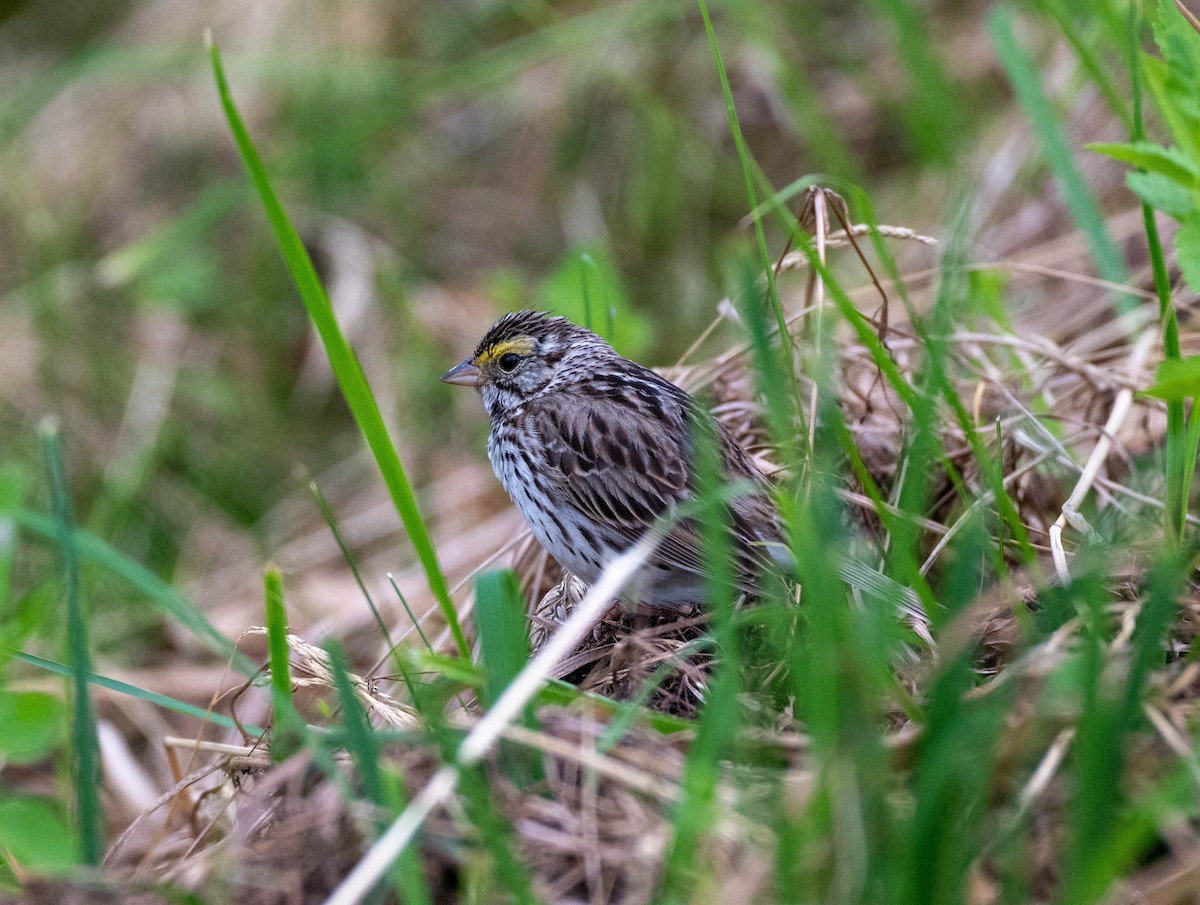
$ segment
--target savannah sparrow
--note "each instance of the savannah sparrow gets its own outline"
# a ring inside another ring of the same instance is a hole
[[[779,521],[764,477],[728,432],[686,392],[649,369],[620,356],[602,337],[563,318],[527,310],[507,314],[491,327],[471,356],[440,377],[445,383],[478,388],[491,421],[488,455],[496,474],[539,541],[561,566],[592,584],[609,560],[636,542],[660,516],[693,497],[696,485],[691,461],[693,425],[697,416],[712,425],[719,451],[724,482],[749,482],[752,488],[729,503],[736,579],[741,590],[754,594],[764,571],[789,561]],[[702,555],[696,522],[685,517],[672,528],[623,595],[627,601],[673,610],[706,599]]]

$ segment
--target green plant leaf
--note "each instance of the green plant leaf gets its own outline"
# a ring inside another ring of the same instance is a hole
[[[287,613],[285,609],[282,574],[277,566],[270,564],[264,571],[264,597],[270,668],[273,726],[270,749],[272,758],[277,764],[288,758],[303,744],[304,724],[295,708],[290,673]]]
[[[1196,213],[1197,209],[1194,194],[1169,177],[1159,173],[1130,172],[1126,176],[1127,186],[1145,202],[1155,208],[1179,220]]]
[[[1148,395],[1169,401],[1181,401],[1200,396],[1200,356],[1190,356],[1182,359],[1170,359],[1162,361],[1158,368],[1155,383],[1143,392]]]
[[[42,759],[61,740],[62,729],[65,724],[65,707],[61,700],[49,694],[41,692],[22,692],[0,691],[0,758],[16,763],[29,763]]]
[[[1166,65],[1157,71],[1162,81],[1158,84],[1151,82],[1162,113],[1177,144],[1193,157],[1200,155],[1200,106],[1197,102],[1196,85],[1200,75],[1200,38],[1170,0],[1160,0],[1153,28],[1155,39]]]
[[[18,534],[14,515],[20,508],[26,483],[25,469],[16,463],[9,463],[0,468],[0,613],[4,610],[8,602],[10,590],[10,580],[17,547]]]
[[[1126,143],[1091,143],[1084,146],[1089,150],[1145,170],[1150,173],[1161,174],[1184,186],[1190,187],[1196,184],[1198,175],[1195,162],[1177,148],[1169,148],[1149,141],[1138,141]]]
[[[74,855],[78,842],[65,815],[50,800],[32,797],[0,798],[0,850],[8,852],[23,868],[43,873],[58,873],[71,869],[75,863]]]
[[[1180,228],[1175,235],[1175,242],[1177,262],[1185,281],[1193,291],[1200,290],[1200,218],[1190,218],[1181,224]]]

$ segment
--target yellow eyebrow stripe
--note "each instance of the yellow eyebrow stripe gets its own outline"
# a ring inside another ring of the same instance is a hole
[[[474,361],[476,365],[481,366],[509,352],[515,352],[522,355],[527,355],[533,352],[535,347],[535,340],[531,337],[520,337],[494,344],[479,354]]]

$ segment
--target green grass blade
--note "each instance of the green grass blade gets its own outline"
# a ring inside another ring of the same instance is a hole
[[[364,795],[378,807],[381,816],[375,823],[377,833],[385,830],[387,822],[382,815],[397,812],[404,804],[395,783],[387,783],[380,767],[380,745],[379,740],[355,691],[349,675],[349,666],[343,647],[331,638],[325,645],[340,705],[344,730],[341,740],[354,762]],[[394,885],[401,893],[401,900],[412,905],[430,905],[432,900],[418,853],[410,846],[399,857],[392,873]]]
[[[705,848],[703,841],[711,832],[717,819],[716,792],[722,758],[726,757],[738,730],[739,654],[737,640],[731,626],[734,605],[733,556],[729,509],[721,497],[720,455],[717,436],[708,417],[699,414],[692,417],[691,429],[697,498],[700,503],[699,529],[705,566],[705,586],[720,651],[720,660],[707,690],[695,740],[688,752],[681,784],[682,795],[672,817],[672,840],[667,854],[662,901],[669,903],[690,901],[698,860]]]
[[[327,525],[331,532],[346,564],[350,569],[353,577],[370,610],[383,639],[386,643],[389,651],[395,653],[395,647],[386,624],[362,578],[355,555],[347,543],[334,513],[323,493],[315,481],[310,481],[309,488]]]
[[[387,577],[390,584],[415,631],[426,650],[433,652],[432,645],[422,628],[420,621],[411,608],[407,600],[397,584],[393,575],[389,573]],[[389,656],[396,655],[397,646],[389,645]]]
[[[755,168],[741,129],[734,103],[732,90],[705,0],[698,1],[714,62],[720,81],[730,130],[733,137],[744,179],[749,212],[758,208],[757,192],[755,188]],[[768,299],[775,314],[781,338],[790,345],[790,340],[776,283],[774,270],[760,217],[753,220],[760,261],[767,281]]]
[[[737,673],[724,663],[709,683],[704,710],[696,736],[689,749],[681,781],[681,797],[672,815],[672,838],[666,856],[662,890],[656,900],[667,905],[693,901],[691,893],[697,874],[697,859],[701,856],[703,840],[712,830],[718,815],[716,798],[721,759],[725,756],[737,726]]]
[[[251,676],[257,672],[257,667],[214,627],[198,609],[172,587],[141,565],[126,557],[100,539],[77,527],[72,533],[72,541],[81,560],[98,566],[127,582],[146,597],[159,611],[188,629],[199,641],[230,662],[242,675]],[[29,510],[19,510],[15,516],[16,523],[21,530],[50,541],[61,543],[54,520]]]
[[[412,542],[432,592],[439,605],[461,656],[469,657],[469,648],[463,633],[431,540],[419,511],[413,491],[358,359],[338,325],[332,306],[300,237],[275,194],[265,168],[234,103],[217,47],[214,42],[210,47],[211,63],[223,110],[249,178],[257,191],[288,269],[321,340],[342,393],[375,459],[403,524]]]
[[[951,358],[944,337],[950,334],[956,313],[952,308],[969,295],[970,283],[966,278],[967,260],[964,248],[965,228],[954,228],[945,249],[942,264],[942,278],[930,328],[919,326],[918,330],[927,349],[927,358],[937,364],[932,370],[931,391],[939,393],[949,406],[966,438],[1003,521],[1021,553],[1022,561],[1032,566],[1038,562],[1018,507],[1005,486],[999,448],[994,456],[985,445],[984,436],[976,426],[945,366]],[[998,574],[1005,575],[1006,567],[1002,549],[992,551]],[[973,503],[974,496],[954,477],[955,484],[966,503]],[[948,467],[947,474],[956,475]]]
[[[1184,559],[1157,562],[1150,576],[1147,598],[1138,616],[1132,640],[1133,654],[1123,689],[1113,688],[1106,644],[1108,637],[1107,591],[1102,572],[1094,569],[1082,575],[1062,592],[1083,618],[1085,628],[1076,665],[1082,703],[1074,745],[1073,786],[1067,825],[1071,829],[1063,868],[1062,900],[1070,905],[1083,905],[1100,900],[1122,872],[1129,869],[1156,841],[1152,827],[1141,826],[1131,819],[1125,799],[1128,788],[1127,738],[1141,723],[1141,703],[1151,666],[1164,660],[1162,643],[1176,611],[1177,594],[1189,570]]]
[[[1072,18],[1063,0],[1038,0],[1036,5],[1055,22],[1075,53],[1083,70],[1098,88],[1112,112],[1128,130],[1132,127],[1131,113],[1127,104],[1101,57],[1088,42],[1078,25]],[[1130,4],[1131,12],[1137,9],[1137,4]]]
[[[674,671],[687,664],[690,658],[707,651],[714,645],[711,636],[703,636],[681,646],[652,673],[643,680],[634,694],[619,702],[608,702],[616,705],[611,718],[595,745],[596,751],[602,754],[610,750],[620,742],[636,721],[645,717],[648,712],[645,706],[650,697]],[[673,726],[664,735],[676,730]]]
[[[914,390],[904,378],[892,357],[872,325],[859,310],[831,269],[820,261],[812,239],[799,228],[795,218],[787,214],[786,220],[790,226],[797,250],[806,256],[809,265],[824,283],[829,295],[842,315],[854,330],[855,338],[865,347],[884,378],[906,406],[911,409],[914,402]]]
[[[0,468],[0,613],[4,612],[10,596],[12,569],[17,549],[18,535],[16,517],[20,510],[26,481],[25,469],[14,462]]]
[[[260,735],[266,730],[250,724],[239,725],[228,717],[159,693],[153,692],[125,682],[89,672],[86,678],[90,684],[126,695],[183,715],[192,717],[228,729],[248,732]],[[21,651],[14,651],[14,659],[58,675],[71,676],[71,666]]]
[[[485,670],[484,702],[489,704],[497,700],[512,680],[529,661],[529,649],[526,618],[515,575],[509,570],[482,572],[476,579],[476,620],[482,659]]]
[[[534,891],[529,869],[518,854],[519,846],[511,823],[496,801],[492,784],[482,765],[461,768],[459,784],[467,814],[477,829],[480,841],[491,857],[491,877],[517,905],[534,905],[539,901]],[[479,901],[505,901],[501,898],[484,894]]]
[[[549,680],[535,699],[536,706],[551,705],[566,707],[578,706],[582,700],[589,707],[614,715],[626,713],[631,707],[636,710],[636,718],[656,732],[668,735],[695,728],[691,720],[643,708],[629,701],[619,702],[595,693],[581,691],[575,686],[561,680]],[[449,680],[481,692],[485,684],[484,672],[475,664],[458,658],[429,653],[418,653],[413,656],[414,669],[435,673]]]
[[[597,329],[593,324],[590,284],[590,277],[594,274],[595,268],[594,260],[586,253],[579,255],[580,290],[584,313],[583,318],[585,327],[590,330],[597,331]]]
[[[489,708],[501,695],[529,660],[530,656],[525,608],[516,577],[510,569],[482,572],[476,579],[476,624],[486,680],[480,697]],[[502,745],[500,761],[502,768],[512,781],[519,786],[527,784],[540,774],[538,762],[525,750]],[[534,710],[532,705],[525,708],[523,719],[525,727],[533,729],[537,726]]]
[[[789,398],[784,381],[780,379],[786,374],[786,366],[781,360],[780,352],[772,343],[765,314],[762,310],[760,289],[753,265],[749,260],[741,260],[737,272],[739,308],[747,331],[751,358],[757,388],[765,402],[767,423],[772,439],[779,447],[785,461],[793,462],[799,459],[801,446],[796,436],[795,422],[792,415],[794,397]]]
[[[1196,470],[1195,465],[1200,447],[1200,415],[1194,403],[1193,408],[1187,421],[1187,429],[1182,443],[1183,449],[1180,466],[1181,476],[1177,504],[1181,508],[1177,514],[1180,527],[1179,535],[1182,535],[1182,526],[1186,524],[1187,511]]]
[[[1012,692],[973,701],[968,694],[974,684],[973,651],[968,647],[938,664],[925,695],[925,729],[914,770],[912,817],[900,837],[904,855],[904,876],[897,902],[919,905],[965,901],[971,864],[984,842],[989,781]],[[983,564],[991,541],[981,519],[976,518],[959,536],[952,553],[956,567],[947,571],[938,598],[948,612],[961,612],[977,598]]]
[[[342,722],[345,728],[346,749],[354,761],[366,797],[381,808],[388,806],[384,793],[384,788],[379,767],[379,746],[362,705],[356,694],[349,676],[349,668],[344,649],[335,639],[330,639],[325,643],[342,713]]]
[[[907,70],[912,83],[902,106],[902,111],[910,138],[920,157],[947,167],[953,163],[955,150],[966,132],[963,102],[956,95],[940,56],[927,31],[925,10],[910,0],[873,0],[873,5],[891,19],[896,31],[898,60]]]
[[[1069,142],[1050,102],[1044,93],[1035,61],[1019,44],[1013,32],[1013,8],[1006,3],[993,8],[988,15],[988,30],[992,43],[1012,85],[1018,101],[1039,140],[1064,201],[1076,225],[1082,233],[1098,271],[1103,278],[1114,283],[1124,283],[1127,278],[1125,264],[1119,249],[1110,238],[1102,211],[1074,162]],[[1138,303],[1129,294],[1117,298],[1117,310],[1123,313],[1135,309]]]
[[[893,490],[899,510],[906,513],[923,514],[928,511],[936,467],[943,455],[938,397],[942,387],[951,385],[944,372],[949,362],[944,338],[953,319],[952,305],[960,301],[958,271],[961,237],[959,230],[952,229],[940,265],[940,282],[933,309],[926,318],[919,318],[912,323],[925,348],[915,393],[910,408],[911,418],[905,429],[906,439],[902,452],[897,487]],[[887,574],[902,584],[916,584],[919,580],[919,552],[924,532],[910,519],[894,520],[887,548]],[[930,609],[929,615],[935,627],[942,615],[941,606]]]
[[[101,780],[98,739],[88,680],[90,665],[87,624],[80,587],[79,562],[74,530],[74,513],[68,489],[59,425],[55,419],[45,419],[39,429],[49,479],[54,512],[58,530],[58,543],[67,607],[67,658],[71,669],[72,745],[74,755],[72,775],[80,838],[80,859],[85,864],[98,866],[103,855],[103,834],[104,818],[99,791]]]
[[[269,657],[273,719],[273,729],[270,748],[272,759],[278,764],[300,748],[303,724],[295,708],[290,672],[287,616],[284,605],[282,575],[277,566],[269,565],[264,573],[265,616]]]
[[[1148,680],[1154,669],[1162,665],[1166,659],[1163,643],[1177,611],[1176,601],[1182,585],[1190,572],[1188,562],[1168,559],[1156,563],[1149,576],[1147,598],[1139,614],[1131,640],[1133,653],[1126,682],[1126,691],[1123,703],[1125,720],[1131,727],[1139,718],[1139,711]]]
[[[721,9],[727,20],[734,24],[743,41],[753,45],[758,52],[768,55],[783,103],[781,109],[797,138],[805,145],[819,169],[855,181],[862,180],[859,164],[841,134],[841,125],[826,108],[825,100],[810,65],[811,60],[820,56],[820,49],[796,42],[780,42],[780,34],[803,35],[812,27],[815,16],[801,4],[786,4],[775,7],[765,4],[742,3],[738,4],[722,4]]]

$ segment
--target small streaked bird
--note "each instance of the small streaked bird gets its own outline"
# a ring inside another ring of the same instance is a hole
[[[719,452],[723,482],[747,489],[729,503],[737,588],[749,594],[759,593],[763,574],[785,565],[790,559],[767,481],[726,429],[686,392],[649,369],[620,356],[602,337],[563,318],[525,309],[505,315],[489,329],[472,356],[440,377],[444,383],[478,388],[491,423],[487,452],[494,471],[540,543],[561,566],[592,584],[609,561],[639,540],[659,518],[694,497],[693,432],[697,417],[711,426]],[[705,601],[704,558],[696,522],[684,516],[675,523],[622,597],[628,602],[675,610]]]

